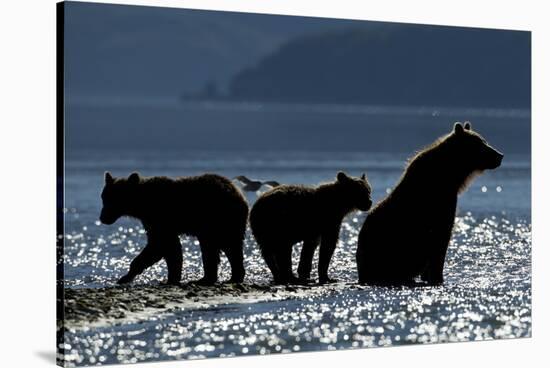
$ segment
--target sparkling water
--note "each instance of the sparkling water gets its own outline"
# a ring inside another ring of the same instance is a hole
[[[336,284],[304,287],[275,287],[270,285],[271,276],[249,231],[245,243],[245,268],[247,272],[242,291],[233,292],[230,286],[177,288],[160,285],[167,277],[166,265],[161,261],[136,279],[133,285],[107,292],[128,269],[130,262],[146,244],[145,232],[137,220],[123,219],[108,227],[98,222],[104,171],[109,170],[116,176],[126,176],[137,169],[142,175],[193,175],[211,171],[231,178],[240,175],[286,183],[312,184],[332,180],[340,169],[354,176],[366,172],[373,188],[373,201],[381,199],[398,180],[407,157],[405,153],[331,152],[294,152],[134,151],[99,150],[73,149],[66,156],[64,285],[70,302],[98,309],[94,321],[69,315],[65,328],[64,352],[67,364],[74,365],[280,353],[425,343],[527,337],[531,336],[531,271],[530,156],[526,154],[507,154],[501,167],[479,176],[459,199],[456,223],[444,270],[445,284],[439,287],[393,288],[361,286],[356,283],[355,253],[358,233],[365,216],[357,211],[343,221],[339,242],[329,269],[330,276],[338,280]],[[194,237],[181,236],[184,253],[182,283],[202,277],[202,264],[198,242]],[[223,255],[219,275],[222,281],[230,278],[230,267]],[[102,313],[116,301],[126,305],[120,314]],[[292,253],[296,268],[300,248],[299,244]],[[248,202],[252,205],[257,193],[247,193]]]

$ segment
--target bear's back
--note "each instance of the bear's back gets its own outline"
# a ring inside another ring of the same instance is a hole
[[[293,212],[297,211],[301,212],[306,209],[310,208],[314,200],[316,189],[314,188],[298,185],[281,185],[262,194],[256,201],[253,208],[256,212],[261,211],[267,211],[276,214],[280,212]]]
[[[281,237],[288,241],[294,242],[302,240],[305,235],[318,232],[319,218],[319,208],[316,198],[317,189],[315,188],[297,185],[282,185],[263,194],[258,198],[251,210],[250,217],[250,225],[255,236],[259,242],[266,241],[273,241]]]
[[[241,227],[246,226],[246,220],[248,216],[248,204],[239,189],[228,179],[222,176],[214,174],[204,174],[198,176],[180,177],[176,178],[158,177],[144,178],[141,182],[145,216],[142,220],[150,224],[160,224],[164,227],[176,228],[183,232],[191,234],[208,230],[217,226],[219,230],[244,231]]]
[[[204,210],[226,212],[226,210],[243,209],[248,209],[248,205],[244,196],[238,188],[228,179],[222,176],[215,174],[204,174],[199,176],[181,177],[174,179],[174,197],[186,206],[200,212]]]

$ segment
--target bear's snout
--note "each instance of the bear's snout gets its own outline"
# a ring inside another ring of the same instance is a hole
[[[99,216],[101,217],[99,218],[101,223],[107,225],[112,225],[115,221],[112,219],[108,219],[103,216]]]
[[[360,206],[357,208],[361,211],[367,211],[371,208],[372,204],[372,199],[371,201],[370,199],[366,201],[365,205]]]
[[[497,167],[501,165],[504,155],[502,153],[498,152],[498,156],[497,159],[498,165]]]
[[[490,166],[489,169],[494,169],[498,168],[501,164],[504,156],[503,154],[495,150],[494,149],[495,156],[494,154],[493,162]]]
[[[99,217],[100,222],[106,225],[111,225],[115,222],[117,218],[116,217],[107,215],[105,211],[103,209]]]

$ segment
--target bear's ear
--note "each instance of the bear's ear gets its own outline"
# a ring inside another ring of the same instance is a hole
[[[138,184],[140,180],[140,177],[138,173],[137,172],[133,172],[128,178],[128,183],[131,184]]]
[[[363,181],[367,181],[366,175],[364,172],[361,176],[361,178]]]
[[[350,178],[346,173],[342,172],[338,172],[337,177],[337,179],[338,181],[343,183],[350,180]]]
[[[466,121],[464,125],[464,129],[466,130],[470,130],[472,129],[471,127],[471,123],[468,121]]]
[[[464,132],[464,129],[460,122],[456,122],[454,125],[454,133],[459,134]]]
[[[105,172],[104,177],[105,183],[106,185],[110,185],[114,183],[114,179],[110,172],[106,171],[108,172]]]

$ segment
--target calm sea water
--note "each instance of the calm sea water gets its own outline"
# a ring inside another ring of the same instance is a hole
[[[356,274],[354,259],[357,235],[365,215],[356,212],[345,219],[338,246],[330,267],[330,274],[340,281],[336,287],[314,287],[315,292],[301,291],[290,298],[264,298],[261,303],[224,303],[223,298],[202,307],[186,306],[155,315],[145,314],[136,320],[122,320],[88,327],[69,326],[65,334],[68,364],[84,365],[89,364],[278,353],[452,341],[463,341],[531,336],[531,170],[529,152],[515,147],[508,152],[497,145],[505,154],[503,166],[480,176],[459,199],[457,221],[445,268],[446,283],[442,287],[393,289],[355,286]],[[115,285],[116,280],[127,271],[130,261],[145,246],[145,233],[138,222],[124,218],[111,226],[99,225],[100,195],[103,184],[103,172],[108,169],[117,177],[137,170],[143,175],[194,175],[206,172],[214,172],[230,177],[241,175],[280,182],[313,184],[333,179],[340,169],[357,176],[365,171],[372,185],[374,201],[380,200],[397,181],[410,154],[397,149],[393,152],[332,152],[309,150],[281,150],[147,149],[105,147],[95,149],[84,145],[67,149],[65,165],[66,234],[65,241],[65,288],[94,288]],[[252,236],[248,233],[245,245],[246,284],[268,284],[271,278]],[[199,248],[195,238],[182,237],[184,252],[183,282],[198,279],[203,274]],[[166,266],[161,262],[136,279],[137,284],[157,284],[166,278]],[[223,256],[219,278],[229,279],[229,266]],[[503,138],[497,123],[488,132]],[[509,120],[502,123],[502,130],[511,131]],[[246,195],[251,205],[257,196],[254,192]],[[484,134],[490,143],[492,134]],[[295,263],[299,254],[296,246]],[[409,133],[412,140],[419,138]]]

